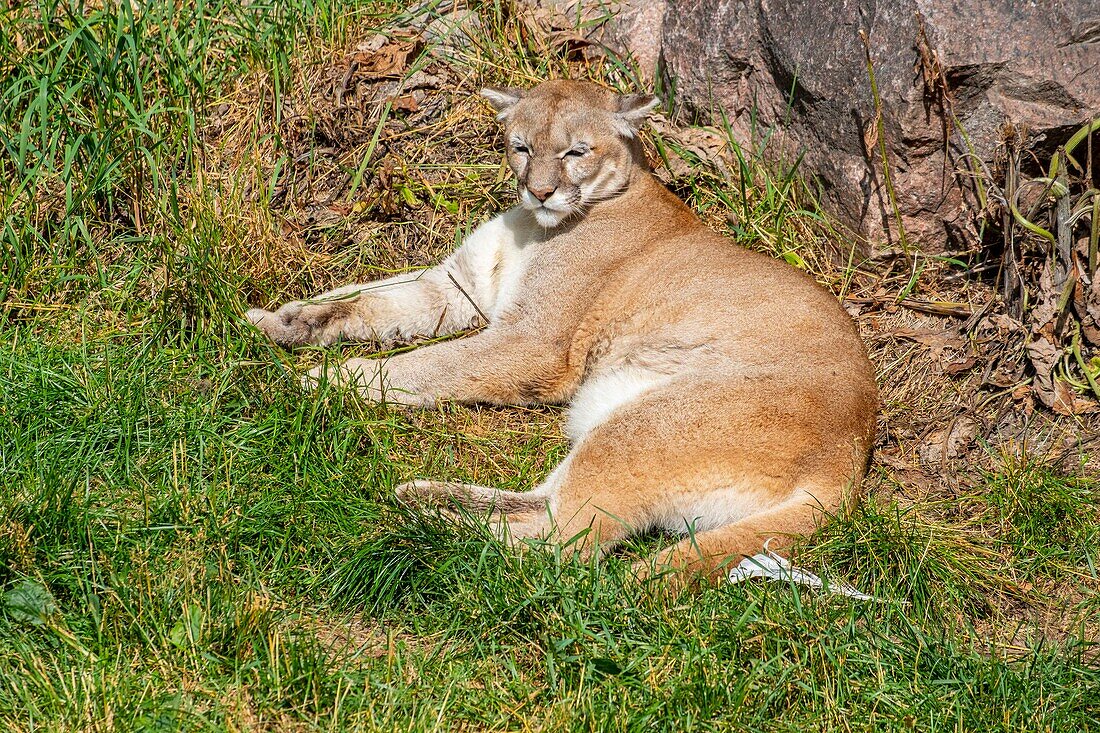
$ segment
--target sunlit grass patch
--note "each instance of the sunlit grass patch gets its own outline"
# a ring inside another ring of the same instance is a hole
[[[823,563],[866,592],[909,605],[907,613],[919,619],[936,623],[959,623],[989,615],[1002,595],[1019,596],[1022,591],[1004,571],[1003,560],[991,544],[975,532],[939,520],[933,515],[922,513],[919,506],[905,507],[870,498],[859,504],[849,515],[831,518],[812,540],[810,558]]]
[[[980,498],[988,508],[988,519],[998,528],[1002,541],[1009,547],[1017,562],[1031,571],[1054,575],[1067,571],[1090,571],[1095,578],[1100,559],[1100,484],[1095,478],[1084,475],[1068,476],[1049,467],[1034,459],[1010,458],[1005,461],[1003,470],[988,477],[987,490]]]

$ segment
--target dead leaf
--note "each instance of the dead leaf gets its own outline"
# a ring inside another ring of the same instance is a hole
[[[368,80],[399,77],[408,67],[411,60],[419,53],[423,45],[419,39],[396,39],[374,51],[357,51],[350,56],[350,63],[354,65],[354,75],[359,78]]]
[[[1020,321],[1005,314],[995,314],[982,319],[978,325],[977,330],[982,331],[993,331],[1004,336],[1021,333],[1026,329]]]
[[[870,122],[864,132],[864,140],[865,150],[872,151],[878,143],[879,135],[879,119],[876,115]]]
[[[956,375],[973,369],[979,361],[977,357],[972,356],[968,356],[961,359],[954,360],[944,364],[944,372],[949,375]]]
[[[1068,416],[1088,414],[1100,410],[1100,405],[1094,400],[1082,397],[1075,391],[1071,385],[1060,379],[1054,379],[1054,398],[1050,407],[1057,413]]]
[[[1046,331],[1033,334],[1032,339],[1025,347],[1025,351],[1035,371],[1035,376],[1033,382],[1033,391],[1040,401],[1048,407],[1054,407],[1057,400],[1055,381],[1053,374],[1055,368],[1062,356],[1062,350],[1053,344]]]
[[[1017,385],[1024,379],[1025,367],[1015,354],[1008,357],[995,358],[987,368],[986,373],[983,377],[983,386],[989,386],[1003,389]]]
[[[363,53],[373,53],[379,50],[386,43],[388,39],[386,35],[378,33],[356,45],[356,51]]]
[[[974,440],[978,433],[980,424],[976,419],[965,415],[956,418],[947,428],[933,432],[918,449],[922,462],[929,465],[941,463],[944,458],[955,458],[961,455]]]
[[[1047,325],[1055,319],[1057,310],[1057,302],[1061,293],[1054,287],[1053,278],[1049,260],[1043,264],[1040,274],[1036,302],[1029,315],[1029,320],[1034,326],[1033,330],[1037,330]]]
[[[419,105],[415,97],[411,94],[406,94],[389,100],[392,106],[395,111],[411,112],[415,112],[419,110]]]
[[[681,152],[689,153],[703,162],[711,165],[719,170],[726,170],[730,164],[730,150],[727,137],[715,129],[707,127],[683,127],[675,124],[659,113],[652,116],[650,120],[653,127],[669,145],[665,147],[672,155],[668,155],[668,165],[674,176],[687,175],[694,167],[684,160]]]
[[[421,70],[416,72],[403,82],[403,88],[407,91],[430,89],[439,89],[443,87],[446,82],[444,73],[436,74]]]
[[[593,42],[586,36],[574,29],[563,29],[565,30],[556,31],[549,33],[549,41],[553,47],[566,47],[571,51],[579,50],[585,47],[593,45]]]
[[[893,451],[875,451],[875,460],[883,465],[896,469],[903,470],[910,470],[916,467],[913,464],[898,453]]]
[[[1086,323],[1082,320],[1082,334],[1086,341],[1094,345],[1100,345],[1100,322]]]
[[[966,347],[968,341],[958,333],[948,330],[939,331],[908,329],[895,329],[884,333],[886,335],[915,342],[928,347],[930,352],[930,357],[935,360],[942,360],[946,351],[950,349],[960,350]]]
[[[1100,346],[1100,277],[1096,277],[1086,285],[1086,276],[1084,276],[1078,286],[1075,302],[1075,308],[1080,317],[1083,336],[1089,343]]]

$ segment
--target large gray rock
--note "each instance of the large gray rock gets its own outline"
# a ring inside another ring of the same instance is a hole
[[[712,100],[731,114],[741,138],[751,140],[754,108],[756,126],[784,129],[787,154],[805,152],[804,170],[820,179],[824,202],[848,225],[877,245],[897,242],[893,206],[885,192],[882,158],[876,146],[875,111],[860,30],[867,33],[885,121],[878,133],[887,144],[898,208],[909,240],[924,249],[938,250],[970,224],[963,202],[966,189],[954,176],[961,136],[954,134],[945,142],[941,89],[951,98],[946,104],[981,159],[991,163],[1006,121],[1028,130],[1033,144],[1064,141],[1070,132],[1100,110],[1100,4],[1093,0],[1059,0],[1029,3],[1010,0],[887,0],[667,0],[662,51],[667,74],[676,82],[677,97],[696,110],[710,112]],[[940,76],[929,90],[922,72],[922,45],[926,69]],[[924,21],[928,44],[921,42],[920,18]]]
[[[955,117],[980,159],[992,163],[1007,121],[1025,132],[1029,147],[1046,157],[1077,127],[1100,112],[1100,3],[1095,0],[626,0],[602,41],[634,55],[645,76],[659,56],[676,99],[689,112],[713,119],[723,109],[746,147],[774,127],[771,149],[790,158],[803,154],[802,170],[819,180],[824,205],[881,251],[898,243],[894,211],[886,193],[877,136],[883,135],[903,226],[911,243],[929,251],[942,251],[950,240],[969,230],[972,218],[965,176],[959,177],[962,136],[950,127],[945,145],[944,109]],[[860,30],[866,31],[881,98],[883,125],[878,129]],[[663,12],[660,35],[653,32],[654,18]],[[928,44],[921,42],[920,19],[924,24]],[[922,71],[931,71],[931,90]]]

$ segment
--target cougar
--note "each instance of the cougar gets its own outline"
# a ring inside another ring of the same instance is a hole
[[[679,542],[635,565],[642,577],[662,570],[678,581],[720,576],[731,562],[812,532],[823,517],[849,505],[865,472],[874,434],[877,392],[873,371],[854,325],[833,295],[796,268],[735,244],[710,230],[648,171],[637,133],[658,101],[653,95],[619,95],[591,83],[557,80],[528,89],[482,89],[504,127],[508,161],[518,180],[519,205],[481,225],[439,265],[370,283],[350,285],[272,310],[252,309],[245,316],[272,340],[285,346],[357,341],[386,345],[487,326],[476,333],[381,359],[351,359],[336,367],[317,367],[306,379],[351,385],[365,398],[427,408],[443,401],[505,405],[568,403],[564,430],[573,447],[567,456],[536,489],[523,493],[447,481],[417,480],[397,488],[397,496],[410,503],[482,512],[510,539],[541,538],[589,551],[606,551],[630,535],[658,529],[681,535]]]

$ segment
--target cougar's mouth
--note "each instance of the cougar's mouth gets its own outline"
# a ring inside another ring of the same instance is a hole
[[[520,201],[523,207],[532,212],[540,225],[546,228],[550,228],[558,225],[571,214],[573,210],[568,201],[554,201],[556,194],[545,201],[540,201],[524,187],[520,187]]]
[[[543,205],[531,210],[539,224],[545,228],[551,228],[556,226],[569,216],[570,212],[552,208]]]

